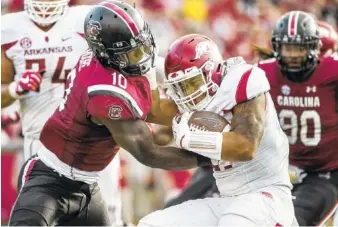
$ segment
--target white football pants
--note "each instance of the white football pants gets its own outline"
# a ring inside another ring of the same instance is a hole
[[[141,219],[138,225],[143,227],[172,226],[290,226],[294,224],[294,210],[291,195],[277,188],[270,188],[260,192],[250,193],[232,197],[210,198],[195,200],[191,200],[181,204],[162,210],[156,211]]]

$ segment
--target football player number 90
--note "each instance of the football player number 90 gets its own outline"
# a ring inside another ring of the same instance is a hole
[[[64,83],[66,82],[67,74],[72,70],[68,69],[63,70],[65,60],[66,57],[59,57],[56,67],[56,68],[52,77],[52,83]],[[26,70],[33,70],[41,73],[42,77],[46,68],[46,63],[45,59],[29,59],[27,60],[26,61]],[[65,72],[62,74],[63,71]]]
[[[290,134],[288,135],[289,143],[294,145],[297,141],[299,136],[300,141],[306,146],[317,146],[321,139],[321,122],[319,114],[313,110],[306,110],[302,112],[299,117],[293,110],[281,110],[279,117],[280,123],[283,130],[290,130]],[[312,135],[309,135],[308,126],[308,121],[313,121],[313,126]],[[298,134],[299,128],[300,130]]]

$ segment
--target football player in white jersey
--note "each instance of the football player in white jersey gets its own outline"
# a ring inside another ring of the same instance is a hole
[[[241,57],[229,59],[223,63],[220,53],[215,43],[207,37],[195,34],[185,36],[175,41],[170,47],[165,60],[165,71],[168,88],[168,95],[175,101],[181,113],[173,119],[173,129],[176,145],[183,148],[211,159],[214,169],[214,176],[222,198],[210,198],[190,201],[162,210],[149,214],[140,221],[139,226],[265,226],[288,226],[295,224],[294,211],[291,195],[291,185],[288,174],[288,158],[289,150],[288,141],[279,124],[275,109],[269,93],[270,86],[262,70],[245,62]],[[187,125],[192,112],[201,110],[214,112],[224,117],[231,124],[222,132],[216,132],[193,130]]]
[[[24,0],[25,11],[7,14],[2,16],[1,31],[1,57],[2,63],[1,67],[2,73],[1,82],[2,86],[1,97],[1,106],[6,107],[16,100],[20,101],[20,115],[22,122],[22,128],[24,136],[24,155],[26,160],[36,153],[41,146],[39,139],[40,133],[45,123],[62,101],[67,74],[75,65],[81,55],[88,47],[84,37],[84,30],[83,25],[84,19],[91,6],[82,6],[68,7],[69,0]],[[120,190],[118,185],[119,159],[115,158],[111,164],[105,170],[99,183],[105,200],[110,211],[111,220],[118,225],[121,224],[121,205]]]

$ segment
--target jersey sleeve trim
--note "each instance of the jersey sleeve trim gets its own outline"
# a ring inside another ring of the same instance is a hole
[[[11,42],[2,44],[1,46],[6,52],[8,50],[15,45],[18,41],[18,40]]]
[[[116,97],[121,99],[128,104],[130,108],[132,108],[133,111],[136,117],[143,117],[143,112],[134,98],[128,93],[124,90],[120,88],[110,85],[94,85],[88,87],[88,96],[90,97],[99,95]]]
[[[253,69],[253,67],[252,67],[246,71],[242,76],[237,86],[236,94],[235,95],[236,103],[240,103],[247,100],[248,99],[247,90],[247,86],[249,78],[250,75]]]

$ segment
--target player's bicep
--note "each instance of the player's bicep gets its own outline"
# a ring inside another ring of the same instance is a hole
[[[4,49],[2,47],[1,54],[1,84],[7,84],[11,83],[14,79],[14,75],[15,73],[13,64],[10,59],[9,60],[6,54]]]
[[[149,155],[151,155],[151,151],[155,145],[153,139],[152,134],[149,128],[145,122],[139,119],[135,120],[113,120],[105,118],[99,118],[98,120],[108,128],[112,135],[115,141],[123,148],[129,152],[138,160],[143,163],[145,162],[145,158],[149,158]]]
[[[265,93],[255,98],[239,104],[235,106],[234,111],[234,115],[231,122],[231,131],[239,134],[245,138],[251,143],[254,148],[257,148],[260,142],[264,132],[265,118]]]

